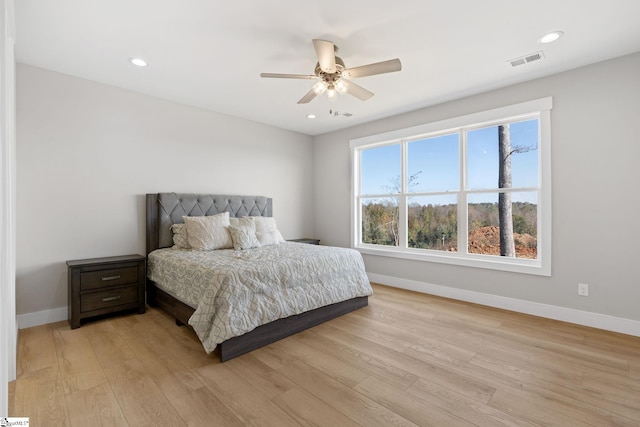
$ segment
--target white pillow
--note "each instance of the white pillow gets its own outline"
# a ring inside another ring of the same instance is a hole
[[[256,235],[254,223],[253,225],[252,221],[250,225],[237,225],[239,226],[230,225],[228,228],[232,238],[233,244],[234,249],[238,250],[242,250],[260,247],[260,243]]]
[[[197,250],[211,250],[233,248],[233,243],[228,228],[230,224],[228,211],[214,216],[195,217],[183,216],[183,220],[187,230],[188,241],[192,249]]]
[[[254,221],[256,229],[256,235],[261,245],[264,246],[282,243],[285,241],[277,227],[275,218],[271,217],[253,216],[255,217],[250,217]]]
[[[262,247],[263,246],[275,245],[285,241],[281,234],[279,230],[272,230],[274,231],[262,232],[257,232],[255,233]]]
[[[241,226],[249,226],[254,228],[255,230],[255,224],[252,218],[250,217],[244,216],[246,217],[231,217],[229,218],[230,222],[230,225],[238,227]]]
[[[186,228],[184,224],[174,224],[171,226],[171,230],[173,233],[173,241],[174,245],[173,245],[172,249],[190,249],[191,247],[189,244],[188,239],[187,232]]]

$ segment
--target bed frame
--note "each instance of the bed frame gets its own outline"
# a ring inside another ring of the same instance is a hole
[[[182,223],[182,216],[194,216],[213,215],[227,211],[232,217],[251,216],[272,216],[272,199],[266,197],[178,193],[146,194],[146,255],[155,249],[173,246],[173,242],[170,228],[173,223]],[[229,339],[218,345],[221,361],[223,362],[352,311],[368,305],[368,296],[352,299],[322,307],[303,313],[274,321],[258,327],[243,335]],[[152,306],[159,307],[174,317],[178,325],[187,324],[195,309],[161,290],[153,281],[147,279],[147,302]]]

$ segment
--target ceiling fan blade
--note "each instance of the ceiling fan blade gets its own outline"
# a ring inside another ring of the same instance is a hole
[[[355,97],[363,101],[365,101],[372,97],[374,93],[352,82],[342,78],[341,80],[345,85],[347,89],[346,92]]]
[[[349,78],[355,78],[400,71],[401,69],[401,62],[398,58],[394,59],[347,69],[342,72],[342,76]]]
[[[313,88],[303,96],[297,103],[300,104],[304,104],[308,103],[316,97],[317,95],[316,91]]]
[[[336,72],[335,52],[335,48],[333,43],[329,41],[318,39],[313,39],[313,44],[317,55],[318,61],[320,68],[323,72],[331,74]]]
[[[315,79],[318,77],[314,75],[287,74],[269,73],[262,73],[261,72],[260,77],[267,78],[281,78],[302,79]]]

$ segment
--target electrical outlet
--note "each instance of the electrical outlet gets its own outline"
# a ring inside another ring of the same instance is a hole
[[[578,283],[578,295],[583,296],[589,296],[589,285],[587,284],[582,283]]]

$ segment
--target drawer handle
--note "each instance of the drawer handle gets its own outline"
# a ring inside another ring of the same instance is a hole
[[[108,297],[102,298],[101,301],[104,302],[108,302],[118,300],[122,297],[119,294],[118,296]]]
[[[112,276],[102,277],[102,281],[107,281],[120,279],[119,278],[122,276],[118,275],[116,275]]]

